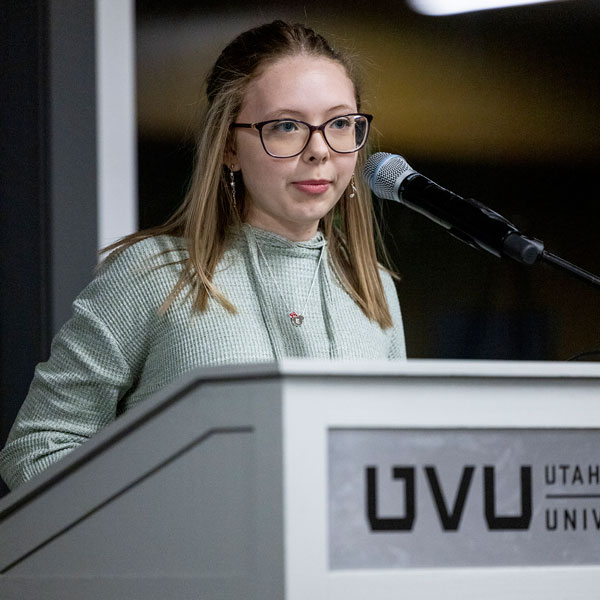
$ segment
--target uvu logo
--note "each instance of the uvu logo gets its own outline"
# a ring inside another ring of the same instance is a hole
[[[378,468],[372,465],[365,468],[366,486],[366,504],[368,521],[372,531],[412,531],[416,518],[416,499],[415,478],[416,466],[392,466],[392,479],[404,481],[404,517],[379,517],[377,484]],[[520,466],[520,487],[521,511],[519,515],[503,516],[496,513],[496,479],[494,466],[483,466],[483,496],[485,521],[489,530],[528,530],[532,515],[532,485],[531,466]],[[450,496],[443,491],[435,466],[425,466],[424,471],[430,492],[442,526],[444,531],[458,531],[476,466],[464,466],[452,508],[447,505],[445,499]]]

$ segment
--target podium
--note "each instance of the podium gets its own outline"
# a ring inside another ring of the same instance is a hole
[[[484,598],[488,599],[597,598],[600,570],[600,369],[593,363],[545,363],[426,361],[399,363],[326,363],[311,361],[286,361],[276,364],[243,365],[196,370],[122,416],[88,442],[0,501],[0,599],[5,600],[165,600],[247,600]]]

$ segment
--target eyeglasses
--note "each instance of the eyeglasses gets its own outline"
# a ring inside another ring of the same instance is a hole
[[[288,158],[296,156],[302,153],[308,145],[314,131],[320,131],[326,143],[334,152],[343,154],[357,152],[366,142],[373,116],[369,114],[356,114],[337,115],[320,125],[316,126],[294,119],[281,119],[271,120],[255,123],[232,123],[230,128],[249,128],[256,129],[259,133],[262,145],[267,154],[275,158]]]

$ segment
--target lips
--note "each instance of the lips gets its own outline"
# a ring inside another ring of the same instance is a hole
[[[293,182],[294,187],[306,193],[311,194],[321,194],[327,191],[332,183],[328,180],[322,179],[316,180],[308,180]]]

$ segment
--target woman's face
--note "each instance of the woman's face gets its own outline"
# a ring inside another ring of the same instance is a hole
[[[277,233],[289,239],[297,241],[309,239],[316,234],[319,221],[332,209],[348,186],[356,164],[357,153],[339,154],[330,149],[319,131],[313,132],[306,148],[301,154],[290,158],[274,158],[265,153],[257,130],[235,128],[234,150],[226,155],[227,166],[241,171],[246,190],[247,222],[257,227]],[[325,58],[301,55],[281,59],[269,66],[248,85],[236,123],[253,123],[274,119],[291,118],[318,126],[333,117],[357,112],[354,86],[339,63]]]

